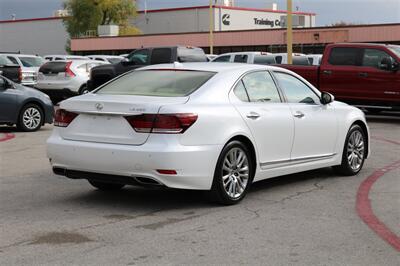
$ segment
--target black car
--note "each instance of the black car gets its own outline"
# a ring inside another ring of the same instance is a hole
[[[88,89],[93,90],[108,81],[128,71],[149,65],[178,62],[207,62],[207,56],[201,48],[188,46],[174,46],[172,47],[158,47],[138,49],[129,54],[127,58],[119,63],[110,65],[105,65],[94,67],[91,71],[91,78],[88,82]]]
[[[45,94],[35,89],[18,84],[0,75],[0,124],[12,125],[16,124],[19,129],[23,131],[35,131],[41,128],[41,126],[47,123],[51,124],[53,121],[54,107],[49,97]]]

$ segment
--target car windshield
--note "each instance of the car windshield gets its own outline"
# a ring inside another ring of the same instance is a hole
[[[390,50],[397,55],[398,58],[400,58],[400,46],[389,46],[389,50]]]
[[[44,62],[44,60],[40,57],[21,57],[23,56],[19,57],[19,58],[22,63],[24,67],[40,67]]]
[[[196,71],[168,70],[143,70],[141,71],[135,71],[122,76],[98,90],[94,93],[100,94],[121,95],[155,96],[162,97],[180,97],[189,95],[199,88],[213,76],[216,74],[214,72]]]

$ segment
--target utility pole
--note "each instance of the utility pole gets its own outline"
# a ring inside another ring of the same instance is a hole
[[[213,46],[214,38],[213,34],[214,28],[214,19],[213,4],[213,0],[210,0],[209,3],[209,40],[210,54],[213,54]]]
[[[288,64],[292,64],[293,60],[292,61],[293,53],[293,47],[292,49],[293,43],[293,38],[292,19],[292,0],[287,0],[287,20],[286,18],[287,24],[287,58]]]

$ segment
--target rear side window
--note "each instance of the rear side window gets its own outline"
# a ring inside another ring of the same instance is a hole
[[[359,57],[360,49],[356,48],[346,47],[340,47],[336,48],[332,48],[328,62],[332,65],[353,66],[357,65],[357,62]]]
[[[275,59],[277,63],[277,64],[281,64],[282,62],[283,57],[281,56],[276,56]]]
[[[153,49],[151,59],[151,64],[157,64],[170,63],[171,61],[172,53],[172,49],[170,48],[155,48],[157,49]]]
[[[8,59],[14,64],[18,64],[18,61],[16,60],[17,59],[11,56],[8,56]]]
[[[204,52],[201,48],[191,47],[178,47],[177,50],[178,61],[181,62],[206,62],[208,61],[206,56]]]
[[[135,71],[128,74],[124,75],[103,87],[95,92],[98,94],[125,95],[151,96],[164,97],[180,97],[189,95],[199,88],[213,76],[216,74],[214,72],[192,71],[156,70],[145,70],[141,71]]]
[[[14,63],[6,57],[5,56],[1,56],[0,54],[0,65],[13,65]]]
[[[230,62],[230,57],[232,56],[228,55],[224,55],[226,56],[220,56],[214,59],[212,62]]]
[[[243,81],[239,81],[235,88],[234,89],[234,93],[238,98],[239,99],[244,102],[249,102],[249,99],[245,88],[243,84]]]
[[[275,64],[277,63],[274,57],[273,56],[263,55],[256,55],[254,59],[254,64],[266,65]]]
[[[54,61],[46,63],[44,65],[40,67],[39,72],[43,73],[44,74],[57,74],[61,72],[65,72],[67,62],[59,62]]]
[[[241,63],[247,63],[248,56],[246,55],[235,55],[234,60],[234,62]]]
[[[263,71],[251,73],[245,76],[242,80],[246,90],[251,102],[275,102],[273,103],[281,102],[280,96],[277,88],[269,72]]]

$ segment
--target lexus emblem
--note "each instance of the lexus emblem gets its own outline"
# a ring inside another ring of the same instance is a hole
[[[96,102],[95,107],[98,111],[101,111],[103,109],[103,105],[101,103],[97,103]]]

